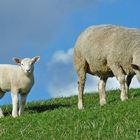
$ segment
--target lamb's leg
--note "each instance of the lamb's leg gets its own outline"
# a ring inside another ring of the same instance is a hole
[[[14,118],[18,116],[18,91],[17,90],[13,90],[11,91],[12,103],[13,107],[12,111],[12,115]]]
[[[120,97],[122,101],[129,99],[128,98],[128,89],[127,87],[126,89],[127,85],[125,78],[125,75],[122,69],[122,68],[117,65],[118,66],[114,65],[113,65],[111,69],[114,74],[117,78],[120,84],[121,88],[121,96]]]
[[[4,117],[2,109],[0,107],[0,118]]]
[[[21,94],[21,101],[19,110],[19,114],[20,116],[23,112],[25,107],[26,102],[27,94]]]
[[[100,79],[98,87],[99,92],[100,104],[102,106],[106,104],[106,98],[105,89],[107,78],[102,78],[104,77],[100,78]]]
[[[0,118],[3,117],[4,117],[2,109],[0,107]],[[4,96],[5,92],[0,91],[0,99]]]

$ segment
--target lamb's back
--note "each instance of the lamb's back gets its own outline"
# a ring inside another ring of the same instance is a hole
[[[34,79],[33,74],[29,76],[26,75],[23,71],[20,66],[5,64],[0,64],[0,89],[3,91],[11,91],[11,88],[14,88],[21,91],[22,93],[26,93],[26,92],[30,91],[30,90],[34,83]]]
[[[14,65],[4,64],[0,64],[0,89],[3,91],[9,91],[11,87],[12,78],[13,79],[17,79],[17,76],[18,72],[17,72],[19,68],[18,66]]]

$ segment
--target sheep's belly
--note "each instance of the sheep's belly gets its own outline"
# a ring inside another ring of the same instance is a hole
[[[93,75],[96,75],[100,77],[102,76],[113,77],[114,76],[111,70],[107,65],[101,64],[92,64],[94,63],[90,64],[89,63],[88,72],[89,73]]]

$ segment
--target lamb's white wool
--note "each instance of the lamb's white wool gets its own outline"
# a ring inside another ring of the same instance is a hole
[[[128,89],[132,79],[135,74],[136,74],[139,81],[140,81],[140,30],[132,28],[128,28],[119,26],[109,25],[99,25],[97,26],[92,26],[87,29],[83,32],[81,34],[77,40],[74,50],[74,63],[75,69],[78,75],[78,92],[79,90],[78,99],[78,108],[81,109],[83,108],[83,94],[86,76],[86,72],[92,75],[97,75],[100,79],[99,86],[98,90],[99,90],[100,105],[104,105],[106,103],[105,88],[106,82],[109,76],[110,77],[116,76],[120,84],[121,90],[121,95],[120,97],[122,101],[129,99],[128,98]]]
[[[12,116],[17,118],[18,114],[21,115],[21,114],[24,110],[24,108],[26,101],[27,96],[32,87],[34,83],[34,77],[33,73],[34,69],[34,63],[38,61],[40,58],[41,57],[37,56],[31,59],[29,58],[20,59],[18,58],[13,58],[14,60],[19,66],[15,65],[4,64],[0,64],[0,98],[2,98],[7,91],[11,91],[12,103],[13,107],[12,112]],[[19,109],[19,113],[18,112],[18,95],[19,93],[21,97],[21,101]],[[0,117],[4,116],[3,115],[3,113],[0,107]]]

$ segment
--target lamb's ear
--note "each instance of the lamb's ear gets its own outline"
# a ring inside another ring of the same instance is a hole
[[[32,58],[32,62],[34,63],[38,61],[39,61],[40,57],[41,56],[37,56]]]
[[[17,64],[21,64],[21,59],[14,57],[13,59]]]
[[[139,66],[135,64],[131,64],[131,67],[135,70],[140,70],[140,67]]]

